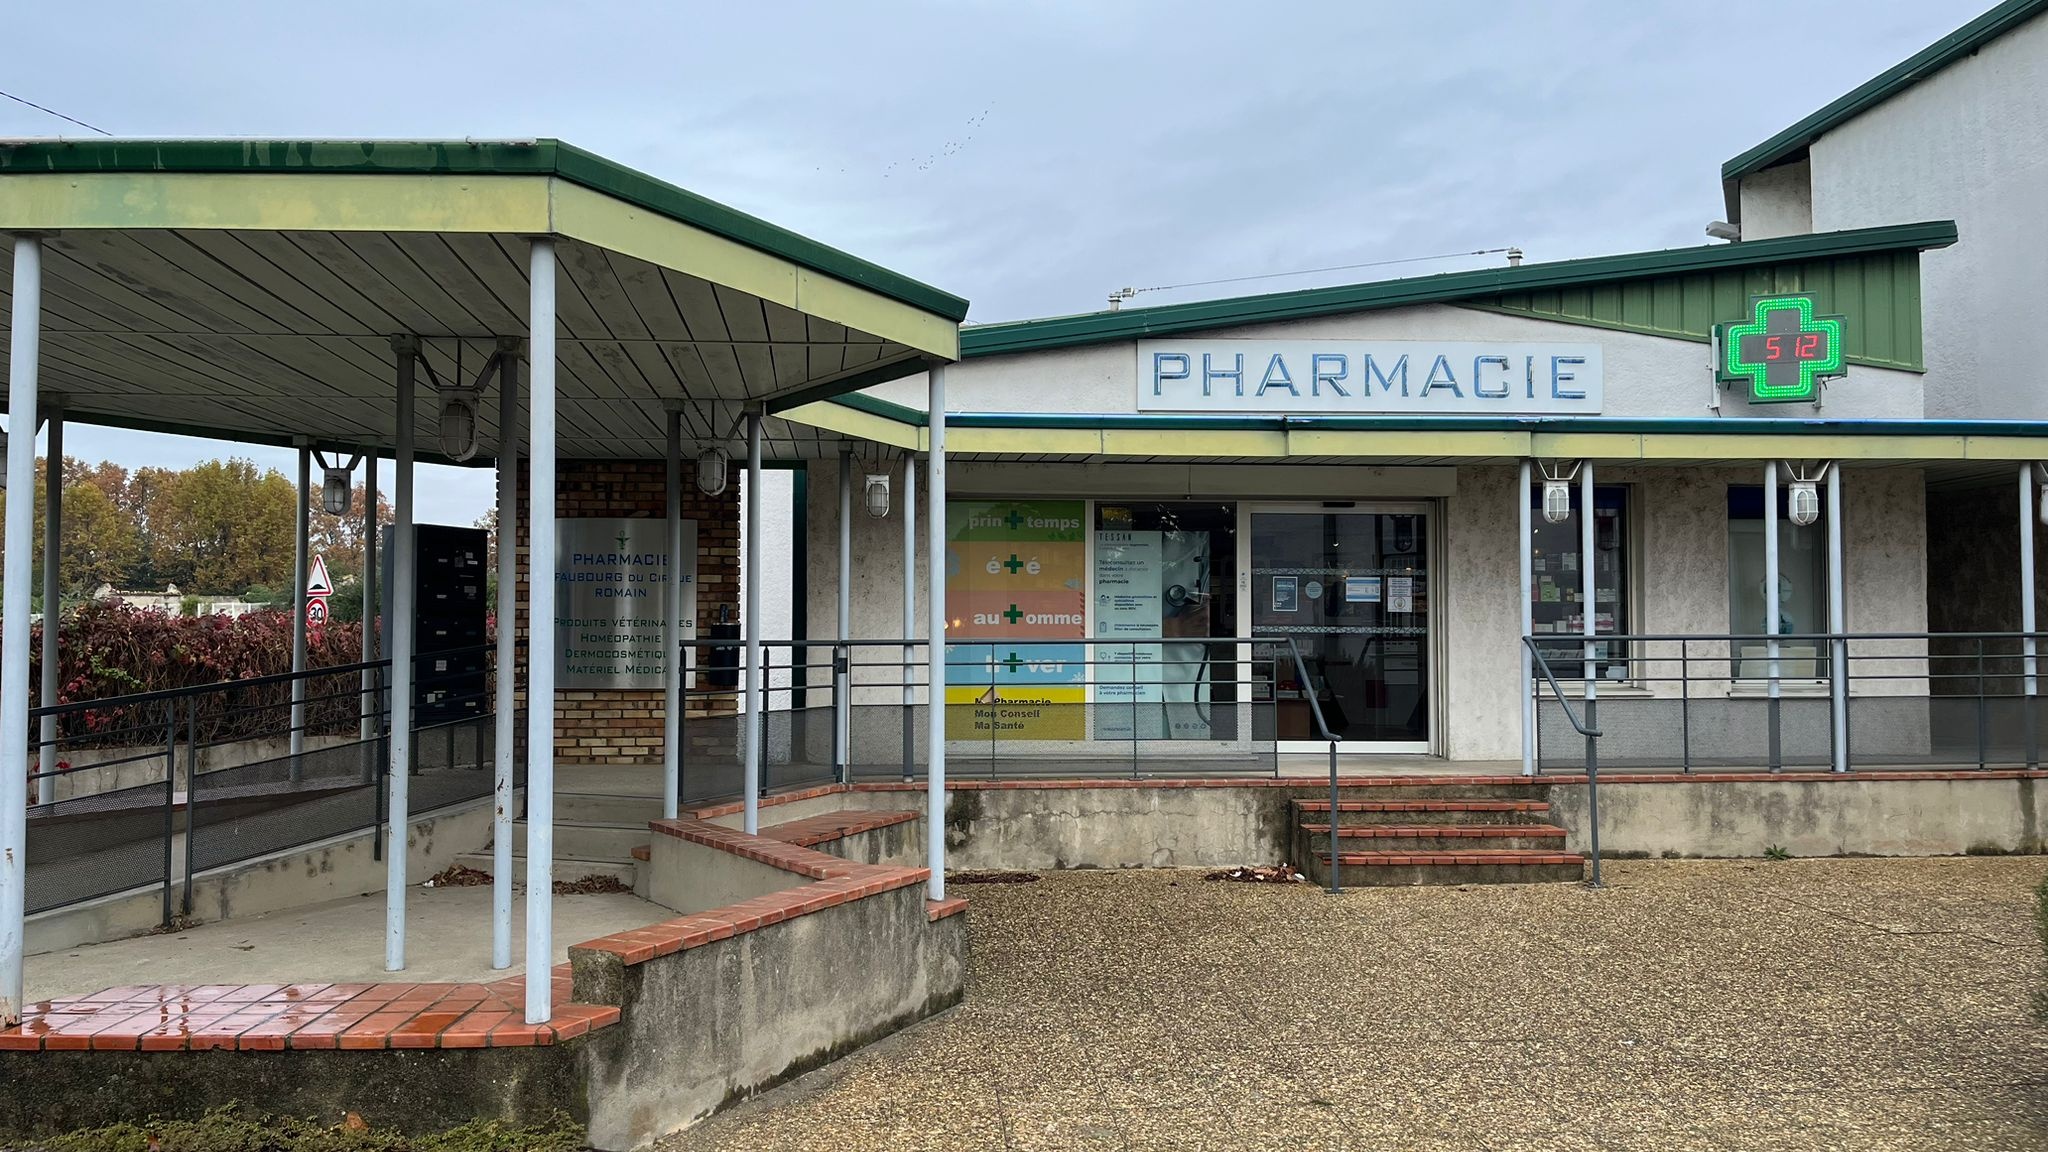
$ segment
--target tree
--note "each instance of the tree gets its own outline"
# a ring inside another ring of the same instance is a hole
[[[253,584],[282,584],[289,587],[295,535],[295,486],[276,470],[261,472],[248,460],[208,461],[174,477],[163,510],[152,513],[152,521],[162,516],[168,523],[151,525],[156,537],[153,561],[159,577],[175,578],[170,569],[189,567],[183,590],[201,593],[234,593]]]
[[[360,571],[364,561],[364,512],[367,493],[363,485],[357,484],[352,491],[349,511],[339,515],[326,512],[316,496],[311,515],[309,530],[312,552],[325,556],[331,574],[338,580],[341,570]],[[379,495],[376,521],[380,527],[392,522],[391,505]]]

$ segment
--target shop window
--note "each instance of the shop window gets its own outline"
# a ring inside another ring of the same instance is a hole
[[[1551,523],[1542,516],[1542,488],[1534,487],[1529,494],[1532,510],[1532,627],[1540,649],[1558,680],[1581,678],[1584,666],[1584,641],[1545,640],[1550,635],[1583,636],[1585,606],[1582,601],[1580,490],[1575,484],[1571,490],[1572,518],[1562,523]],[[1630,625],[1629,490],[1624,485],[1594,487],[1594,602],[1592,608],[1596,634],[1627,634]],[[1623,645],[1596,644],[1595,674],[1603,679],[1626,679],[1627,667]]]
[[[1132,643],[1098,645],[1094,654],[1094,735],[1099,739],[1229,739],[1234,724],[1228,705],[1237,701],[1235,646],[1207,640],[1236,637],[1236,506],[1220,502],[1099,501],[1095,508],[1093,550],[1094,632],[1101,638],[1129,637]]]
[[[1778,488],[1779,598],[1778,634],[1815,634],[1827,631],[1827,564],[1825,511],[1814,523],[1803,527],[1794,525],[1789,518],[1789,487]],[[1729,630],[1734,636],[1762,636],[1768,630],[1765,576],[1765,529],[1763,488],[1756,486],[1730,486],[1727,499],[1729,543]],[[1811,679],[1819,675],[1821,643],[1809,640],[1780,642],[1780,677]],[[1761,679],[1767,676],[1767,641],[1738,639],[1735,644],[1736,678]]]

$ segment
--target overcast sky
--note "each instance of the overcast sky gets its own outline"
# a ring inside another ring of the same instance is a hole
[[[1259,5],[1236,0],[960,0],[718,4],[388,3],[363,0],[342,7],[252,3],[13,6],[6,39],[39,49],[9,54],[0,88],[123,136],[563,139],[969,298],[976,322],[1096,310],[1112,291],[1518,245],[1535,261],[1704,243],[1701,227],[1722,215],[1718,165],[1970,19],[1991,0],[1544,0],[1346,0]],[[291,452],[73,426],[66,454],[174,467],[232,452],[292,472]],[[1499,261],[1491,256],[1140,294],[1135,305],[1435,272]],[[468,524],[491,500],[487,472],[436,468],[419,486],[422,521]],[[0,100],[0,137],[86,134],[41,112]]]

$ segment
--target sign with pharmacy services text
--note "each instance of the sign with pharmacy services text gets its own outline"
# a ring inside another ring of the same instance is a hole
[[[1598,343],[1169,339],[1137,342],[1137,412],[1303,415],[1595,415],[1602,410],[1604,383],[1602,348]]]

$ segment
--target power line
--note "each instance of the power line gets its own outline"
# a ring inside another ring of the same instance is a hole
[[[1510,254],[1512,262],[1519,262],[1520,249],[1510,246],[1479,250],[1373,261],[1346,265],[1276,272],[1139,288],[1125,288],[1112,295],[1113,304],[1142,293],[1164,291],[1238,283],[1268,279],[1336,272],[1481,255]]]
[[[6,91],[0,89],[0,96],[102,135],[112,137],[112,133],[98,127]]]

